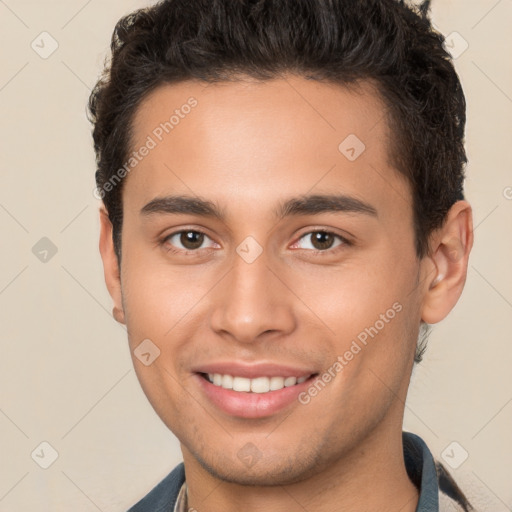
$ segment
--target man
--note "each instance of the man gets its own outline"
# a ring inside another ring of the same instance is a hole
[[[431,28],[426,4],[417,9],[395,0],[167,0],[119,20],[112,39],[112,59],[89,101],[98,168],[96,176],[101,222],[100,251],[116,320],[126,324],[132,357],[139,381],[155,411],[180,441],[184,461],[130,511],[369,511],[403,511],[472,510],[462,492],[419,437],[402,431],[404,405],[414,362],[422,358],[425,328],[442,320],[455,305],[463,289],[473,240],[471,207],[463,197],[465,99],[441,36]]]

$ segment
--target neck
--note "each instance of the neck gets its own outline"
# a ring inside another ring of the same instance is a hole
[[[293,484],[278,486],[248,486],[220,480],[204,469],[187,449],[182,445],[188,490],[188,510],[215,512],[233,512],[241,510],[252,512],[272,511],[303,512],[308,509],[317,512],[326,512],[334,510],[349,510],[353,512],[372,510],[386,511],[415,512],[418,501],[418,491],[409,479],[404,465],[401,426],[391,425],[387,428],[382,424],[350,452],[345,454],[333,463],[319,470],[313,475]]]

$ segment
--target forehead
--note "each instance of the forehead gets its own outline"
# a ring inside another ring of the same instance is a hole
[[[345,86],[305,78],[294,75],[263,82],[248,78],[228,82],[208,83],[193,80],[171,84],[163,84],[153,91],[140,103],[133,120],[134,134],[131,145],[142,143],[146,135],[156,130],[156,137],[159,138],[159,127],[163,128],[165,138],[179,141],[181,133],[185,138],[189,135],[187,127],[193,128],[197,138],[208,134],[208,139],[214,143],[218,143],[214,136],[238,135],[237,139],[241,141],[245,135],[257,135],[266,138],[267,144],[280,145],[306,136],[310,142],[305,149],[321,142],[336,142],[344,135],[353,134],[368,142],[382,138],[389,131],[385,116],[385,106],[372,82],[360,82]],[[166,131],[161,125],[167,123],[171,124]],[[295,153],[301,147],[294,147]],[[194,104],[193,108],[188,107],[190,103]]]
[[[407,200],[409,191],[404,178],[390,165],[389,148],[390,136],[385,107],[374,87],[368,82],[350,88],[291,75],[283,78],[262,82],[250,79],[207,84],[197,80],[159,86],[141,102],[133,119],[131,150],[136,152],[145,146],[151,147],[126,178],[126,194],[139,206],[155,197],[178,192],[206,196],[213,193],[221,202],[254,201],[263,206],[262,197],[269,203],[284,193],[303,194],[312,189],[325,191],[336,188],[356,196],[379,196],[378,200],[396,201],[397,193]]]

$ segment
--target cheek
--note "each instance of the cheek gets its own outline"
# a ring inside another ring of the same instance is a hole
[[[417,337],[417,327],[419,323],[419,308],[413,291],[417,270],[413,258],[408,255],[399,255],[390,250],[387,254],[364,265],[355,264],[321,276],[317,273],[315,279],[301,280],[300,296],[322,322],[331,340],[330,365],[338,361],[342,366],[344,386],[357,388],[370,394],[383,385],[378,382],[378,375],[394,389],[399,385],[412,359]]]
[[[359,399],[364,398],[369,408],[381,408],[383,403],[389,403],[398,396],[405,400],[417,339],[416,308],[402,298],[391,303],[393,297],[389,297],[389,302],[380,304],[373,312],[369,312],[363,320],[365,324],[348,342],[349,346],[342,356],[345,361],[351,358],[350,362],[346,363],[346,379],[350,384],[350,389],[354,390]]]
[[[164,339],[180,329],[182,323],[186,323],[190,314],[198,304],[207,289],[208,282],[212,278],[210,270],[197,266],[191,267],[166,265],[160,257],[158,262],[154,257],[139,255],[132,257],[127,255],[126,260],[123,264],[123,301],[125,306],[126,320],[131,333],[150,338]]]
[[[392,306],[397,303],[402,306],[412,299],[408,295],[412,288],[413,279],[415,275],[412,266],[397,265],[391,256],[386,259],[374,257],[373,261],[354,261],[335,267],[316,268],[312,267],[296,267],[285,278],[298,299],[308,307],[311,316],[317,318],[332,335],[345,339],[355,337],[361,332],[378,322],[381,327],[380,315],[385,315],[384,321],[386,325],[394,319],[400,306]]]

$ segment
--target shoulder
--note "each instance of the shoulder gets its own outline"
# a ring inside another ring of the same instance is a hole
[[[470,512],[474,510],[465,495],[446,468],[438,461],[436,461],[436,472],[438,477],[439,487],[439,494],[440,512],[459,512]]]
[[[435,460],[425,442],[417,435],[407,432],[403,432],[403,443],[405,464],[410,479],[416,486],[420,492],[418,508],[419,512],[435,510],[442,512],[469,512],[474,510],[464,494],[448,471],[439,461]]]
[[[179,491],[185,479],[184,463],[182,462],[177,466],[145,496],[128,510],[128,512],[168,512],[173,510]]]

